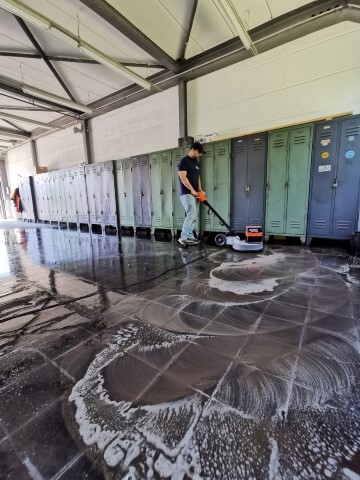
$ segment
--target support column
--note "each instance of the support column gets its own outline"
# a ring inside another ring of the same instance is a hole
[[[30,146],[32,159],[33,165],[35,168],[39,166],[38,163],[38,159],[37,155],[36,146],[35,140],[30,140]]]
[[[81,121],[82,129],[83,142],[84,148],[85,160],[86,164],[93,164],[92,159],[90,141],[90,133],[89,120],[83,120]]]
[[[185,137],[188,135],[187,130],[187,81],[181,80],[178,84],[179,111],[179,138]]]

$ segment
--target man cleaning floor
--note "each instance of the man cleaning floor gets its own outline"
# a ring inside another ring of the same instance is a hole
[[[202,189],[200,175],[200,167],[199,160],[202,154],[206,153],[203,148],[202,144],[196,142],[192,144],[188,153],[185,157],[181,159],[178,165],[180,184],[180,199],[184,207],[186,215],[183,225],[181,235],[178,240],[181,245],[185,246],[192,245],[196,245],[200,243],[200,241],[194,237],[194,229],[198,213],[198,203],[196,199],[199,192],[202,192]]]

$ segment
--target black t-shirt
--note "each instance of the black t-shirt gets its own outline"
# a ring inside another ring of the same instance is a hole
[[[178,165],[178,171],[187,171],[187,177],[190,183],[197,193],[199,186],[200,169],[199,162],[194,158],[188,157],[190,156],[186,156],[181,159]],[[179,177],[180,183],[180,195],[191,194],[190,190],[183,184]]]

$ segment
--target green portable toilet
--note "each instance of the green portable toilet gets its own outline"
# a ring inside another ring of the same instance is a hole
[[[310,174],[313,125],[304,125],[270,132],[268,146],[266,206],[265,241],[272,235],[300,237],[302,243],[305,243]]]
[[[152,228],[154,232],[157,229],[167,229],[172,230],[173,226],[173,198],[172,175],[171,154],[171,150],[166,150],[149,154],[150,164],[151,200],[152,210]]]
[[[203,190],[205,191],[208,201],[226,222],[230,224],[230,141],[223,141],[204,145],[206,153],[201,156],[200,163],[200,172]],[[222,232],[227,230],[213,214],[209,215],[207,206],[201,205],[201,232],[210,231]]]
[[[116,161],[116,174],[117,196],[119,222],[121,227],[134,227],[134,215],[133,198],[132,185],[131,166],[131,162],[129,158],[125,159],[119,160]]]

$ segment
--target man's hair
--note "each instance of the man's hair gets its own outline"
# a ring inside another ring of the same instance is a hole
[[[194,150],[196,150],[200,153],[207,153],[204,150],[202,143],[196,142],[192,144],[190,148]]]

